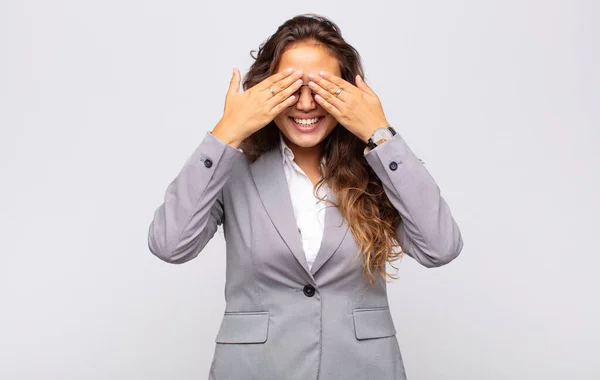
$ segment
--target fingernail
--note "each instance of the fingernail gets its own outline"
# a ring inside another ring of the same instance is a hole
[[[287,74],[288,73],[291,73],[293,70],[293,68],[290,68],[286,69]]]

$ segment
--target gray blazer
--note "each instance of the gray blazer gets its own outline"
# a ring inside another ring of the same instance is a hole
[[[371,380],[404,380],[406,375],[386,292],[386,283],[379,276],[374,288],[363,278],[361,257],[355,240],[339,210],[327,204],[323,240],[314,265],[309,271],[295,219],[279,149],[264,152],[253,164],[240,151],[216,138],[209,131],[174,180],[167,187],[164,202],[156,210],[148,231],[148,245],[152,254],[169,263],[183,263],[197,257],[222,223],[226,242],[226,276],[225,291],[226,307],[216,339],[209,380]],[[397,229],[397,235],[405,253],[427,267],[442,266],[457,257],[463,245],[460,231],[435,181],[398,133],[390,140],[367,153],[364,157],[380,179],[390,200],[400,213],[403,221]],[[328,199],[335,200],[333,193],[328,192]]]

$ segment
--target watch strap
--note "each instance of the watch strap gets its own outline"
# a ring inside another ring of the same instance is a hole
[[[374,141],[373,140],[373,136],[375,133],[375,131],[374,131],[372,136],[368,139],[367,144],[371,149],[373,149],[379,145]],[[388,125],[389,126],[383,127],[386,128],[391,132],[392,136],[396,135],[397,133],[392,127]]]

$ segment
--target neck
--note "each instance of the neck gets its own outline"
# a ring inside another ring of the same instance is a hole
[[[283,139],[294,154],[294,160],[298,166],[308,173],[309,172],[319,171],[320,157],[321,152],[323,144],[321,143],[316,145],[312,147],[302,147],[295,144],[290,141],[283,135]]]

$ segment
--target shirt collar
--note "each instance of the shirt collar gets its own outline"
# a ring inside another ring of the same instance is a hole
[[[283,135],[280,130],[279,134],[280,146],[279,144],[283,162],[284,164],[286,160],[286,156],[292,162],[294,158],[294,154],[292,150],[288,147],[283,138]]]
[[[293,151],[288,146],[283,138],[283,134],[279,130],[279,139],[280,143],[279,145],[282,158],[282,161],[285,165],[286,159],[287,158],[291,164],[294,162],[294,156],[295,158]],[[326,166],[325,165],[325,157],[322,157],[321,162],[322,167]]]

